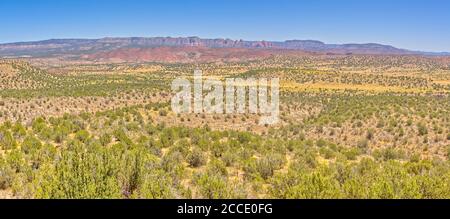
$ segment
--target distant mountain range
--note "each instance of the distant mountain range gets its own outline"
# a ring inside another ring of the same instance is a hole
[[[123,59],[127,61],[140,59],[139,53],[145,56],[151,56],[153,61],[156,52],[161,52],[160,47],[164,47],[163,52],[177,54],[177,52],[188,50],[186,57],[195,58],[201,56],[202,52],[195,52],[198,50],[209,53],[216,51],[226,55],[227,51],[234,52],[236,56],[243,53],[251,51],[260,53],[265,50],[270,51],[270,54],[291,53],[297,51],[324,54],[361,54],[384,55],[450,55],[450,53],[438,53],[415,51],[397,48],[392,46],[373,43],[361,44],[327,44],[319,41],[311,40],[290,40],[281,42],[275,41],[253,41],[222,39],[204,39],[197,37],[180,37],[176,38],[168,37],[129,37],[127,38],[76,39],[54,39],[41,41],[0,44],[0,57],[17,57],[21,56],[34,57],[49,57],[68,56],[89,59],[115,59],[115,55],[119,55],[118,59]]]

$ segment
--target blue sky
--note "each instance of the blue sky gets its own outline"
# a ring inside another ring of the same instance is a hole
[[[97,38],[109,36],[198,36],[204,38],[223,38],[257,40],[314,39],[330,43],[359,43],[374,42],[393,45],[402,48],[427,51],[450,51],[450,1],[442,0],[306,0],[188,0],[181,1],[169,0],[150,1],[136,0],[0,0],[0,43],[37,40],[56,38]]]

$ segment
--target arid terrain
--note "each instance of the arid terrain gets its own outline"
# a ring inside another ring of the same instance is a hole
[[[188,43],[182,47],[167,46],[147,48],[133,48],[119,39],[104,39],[97,42],[78,42],[91,52],[74,55],[65,51],[74,51],[56,43],[31,46],[26,44],[0,46],[0,52],[5,55],[0,61],[0,198],[450,198],[450,58],[443,56],[430,56],[378,45],[353,46],[349,45],[318,49],[317,42],[262,43],[241,41],[203,41],[198,39],[163,41],[167,43]],[[178,77],[190,78],[195,69],[201,69],[205,75],[224,80],[228,77],[280,78],[280,122],[274,125],[258,125],[259,114],[174,114],[170,106],[172,80]],[[19,48],[26,52],[37,48],[60,55],[43,55],[36,52],[33,57],[8,56],[8,52]],[[135,39],[134,43],[153,43],[148,39]],[[96,43],[106,44],[112,48],[98,49]],[[316,50],[303,49],[314,43]]]

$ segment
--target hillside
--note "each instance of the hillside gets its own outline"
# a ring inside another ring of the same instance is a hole
[[[244,61],[267,58],[278,55],[297,56],[305,55],[310,53],[297,50],[267,49],[228,48],[212,48],[195,46],[189,47],[166,47],[144,48],[121,48],[110,51],[98,52],[81,56],[81,60],[86,60],[108,62],[201,62],[224,61],[228,62],[233,61]]]
[[[372,43],[364,44],[327,44],[319,41],[309,40],[290,40],[281,42],[273,41],[253,41],[222,39],[203,39],[196,37],[181,37],[177,38],[167,37],[132,37],[128,38],[113,38],[91,39],[54,39],[41,41],[0,44],[0,56],[5,57],[16,57],[20,56],[33,57],[62,57],[76,59],[82,57],[87,58],[92,57],[99,58],[99,54],[105,54],[107,58],[115,58],[110,56],[115,53],[130,52],[136,52],[141,53],[143,49],[154,57],[160,54],[153,54],[159,50],[150,50],[159,47],[170,47],[173,49],[162,49],[171,52],[173,56],[178,56],[176,51],[173,47],[195,53],[203,52],[206,50],[214,56],[218,56],[222,59],[228,55],[235,56],[234,52],[240,52],[251,53],[250,57],[257,56],[265,57],[269,53],[281,52],[278,50],[290,50],[312,52],[328,54],[368,54],[399,55],[444,55],[446,54],[431,53],[412,51],[396,48],[392,46]],[[151,58],[157,60],[166,60],[164,50],[162,57]]]

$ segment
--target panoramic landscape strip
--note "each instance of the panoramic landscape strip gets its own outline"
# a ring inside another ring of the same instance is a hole
[[[0,209],[4,212],[25,212],[51,215],[96,216],[88,212],[89,208],[104,218],[108,214],[127,217],[147,215],[212,217],[217,216],[258,216],[305,215],[360,216],[355,209],[376,217],[394,216],[388,210],[395,210],[402,216],[448,212],[450,193],[450,36],[450,2],[438,0],[354,1],[226,0],[164,1],[76,0],[57,1],[1,0],[0,5],[0,181]]]

